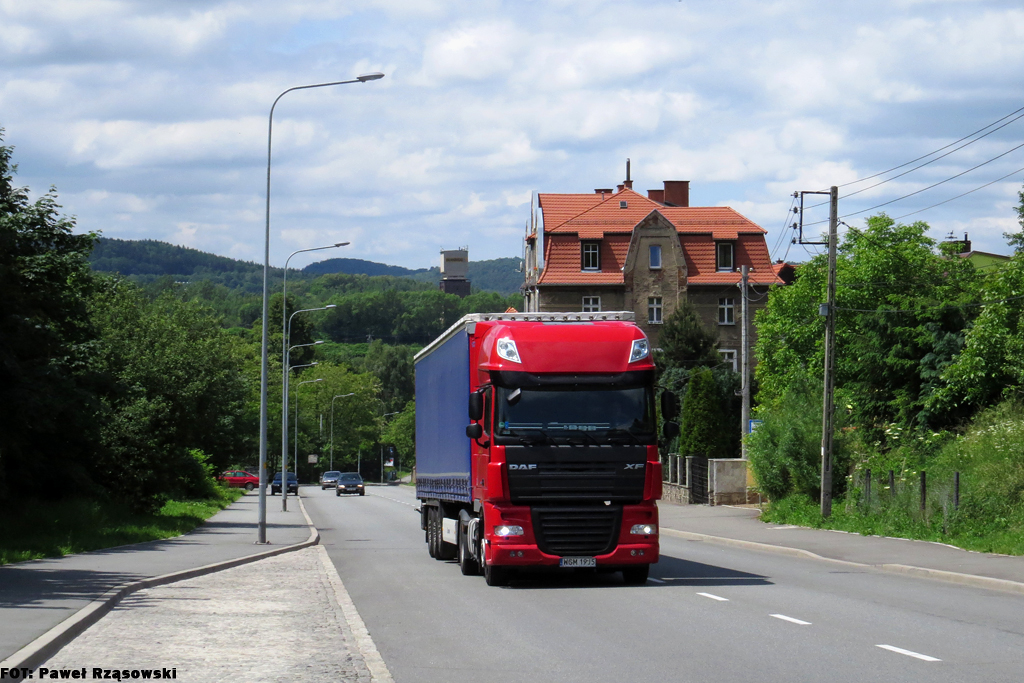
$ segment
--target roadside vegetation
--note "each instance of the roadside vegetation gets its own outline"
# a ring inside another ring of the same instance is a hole
[[[155,512],[140,512],[123,503],[104,498],[72,498],[56,501],[31,500],[22,502],[4,515],[4,524],[0,526],[0,565],[28,560],[65,555],[178,536],[195,528],[211,516],[242,496],[242,489],[218,488],[214,495],[202,500],[168,501]]]
[[[824,319],[816,314],[824,297],[827,265],[822,255],[799,267],[792,286],[772,288],[766,308],[758,314],[757,417],[764,421],[748,440],[751,464],[759,488],[769,501],[763,520],[937,541],[986,552],[1024,554],[1024,220],[1024,195],[1021,191],[1018,212],[1022,232],[1005,235],[1017,252],[1007,264],[983,272],[926,236],[927,224],[901,225],[883,214],[868,219],[865,229],[850,229],[839,246],[836,343],[836,427],[832,517],[823,520],[819,511],[820,456]]]
[[[157,263],[166,250],[147,243],[136,249],[145,269],[175,273],[188,266],[197,277],[183,283],[171,275],[131,279],[89,267],[99,232],[76,233],[75,220],[62,214],[55,189],[32,201],[27,188],[16,186],[12,147],[0,145],[0,403],[0,497],[9,507],[0,526],[0,562],[63,554],[176,535],[190,530],[235,497],[216,484],[216,475],[232,468],[257,473],[262,305],[253,290],[253,266],[181,249],[172,263]],[[332,274],[295,276],[286,302],[279,292],[270,300],[269,479],[281,464],[282,315],[333,304],[331,311],[305,313],[294,318],[288,449],[289,467],[303,483],[314,483],[333,457],[334,470],[361,471],[370,481],[382,478],[381,454],[408,470],[414,459],[413,354],[467,312],[499,312],[523,304],[520,296],[477,291],[462,300],[409,277]],[[128,252],[106,249],[97,263],[129,269]]]

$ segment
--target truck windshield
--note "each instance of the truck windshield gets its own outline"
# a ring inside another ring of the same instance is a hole
[[[594,387],[510,388],[497,386],[496,437],[519,437],[526,440],[538,439],[560,441],[564,439],[607,442],[607,437],[619,437],[635,443],[652,443],[655,436],[652,393],[649,387],[614,388],[602,389]]]

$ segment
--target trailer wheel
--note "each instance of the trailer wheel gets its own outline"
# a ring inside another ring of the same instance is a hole
[[[511,575],[511,570],[506,567],[494,565],[485,561],[483,571],[486,584],[490,586],[498,587],[507,585]]]
[[[428,547],[428,552],[431,558],[437,558],[436,537],[436,525],[435,521],[437,514],[437,508],[432,506],[427,509],[427,517],[426,530],[425,534]]]
[[[469,547],[470,540],[465,532],[464,526],[460,524],[458,538],[458,561],[462,575],[474,576],[479,574],[479,565],[470,552]]]
[[[646,583],[649,575],[650,567],[649,563],[630,567],[622,570],[624,580],[627,585],[642,585]]]

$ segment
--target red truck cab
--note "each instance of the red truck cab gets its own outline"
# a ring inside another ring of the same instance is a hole
[[[517,569],[527,567],[589,568],[622,572],[628,583],[643,583],[659,554],[657,501],[661,496],[661,468],[657,443],[653,367],[648,340],[629,313],[597,313],[469,315],[417,355],[417,490],[430,554],[441,559],[457,557],[464,574],[482,570],[489,584],[504,584]],[[452,443],[454,431],[448,424],[462,407],[462,444]]]

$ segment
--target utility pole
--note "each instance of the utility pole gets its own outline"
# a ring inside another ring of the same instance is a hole
[[[750,419],[749,342],[748,278],[749,274],[747,265],[742,265],[741,270],[741,386],[742,405],[741,410],[741,457],[747,460],[747,444],[745,439]]]
[[[838,188],[833,185],[830,189],[830,210],[828,244],[828,265],[827,298],[824,310],[826,317],[824,373],[823,412],[821,452],[822,459],[821,480],[821,513],[823,517],[830,517],[832,508],[834,401],[835,333],[835,324],[836,312],[835,308],[838,230]]]

